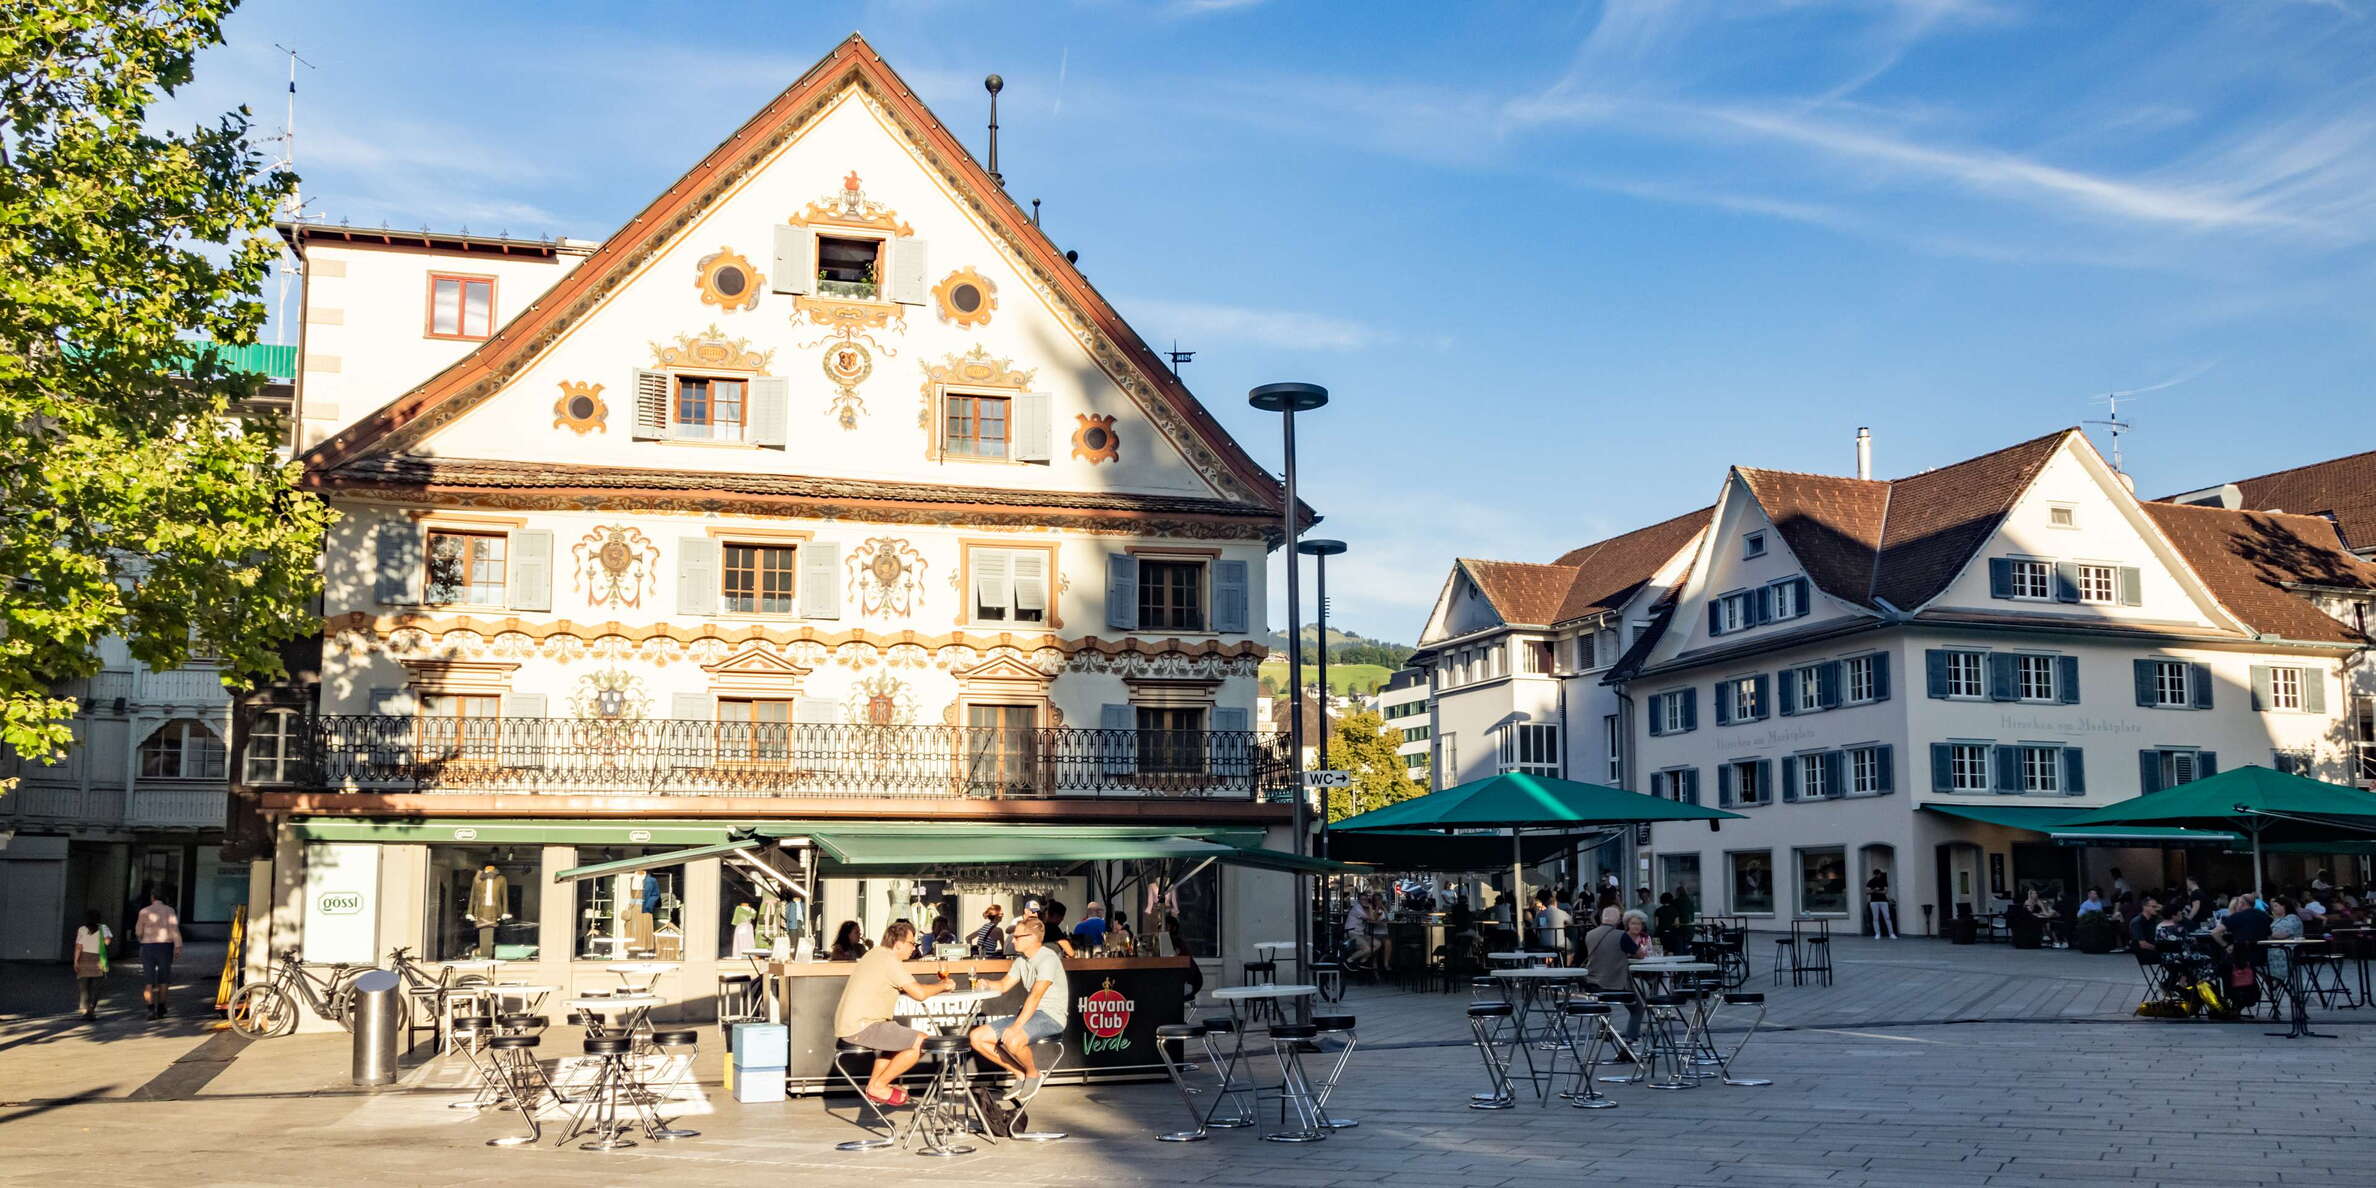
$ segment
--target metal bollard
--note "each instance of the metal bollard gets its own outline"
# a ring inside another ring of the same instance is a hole
[[[360,1086],[392,1085],[397,1078],[398,1039],[401,1028],[399,1020],[401,1002],[399,978],[393,972],[376,968],[362,974],[355,980],[351,1022],[352,1038],[351,1083]]]

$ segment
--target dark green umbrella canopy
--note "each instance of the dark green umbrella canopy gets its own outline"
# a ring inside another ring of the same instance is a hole
[[[1583,826],[1614,826],[1656,821],[1740,819],[1741,815],[1598,785],[1521,773],[1507,773],[1421,796],[1332,824],[1331,831],[1491,828],[1549,828]]]
[[[2071,818],[2066,826],[2128,825],[2159,825],[2265,834],[2266,839],[2311,842],[2376,834],[2376,794],[2249,764]]]

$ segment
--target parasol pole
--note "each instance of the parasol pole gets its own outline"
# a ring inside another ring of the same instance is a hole
[[[1522,922],[1522,914],[1525,909],[1522,875],[1523,864],[1521,827],[1512,826],[1512,855],[1511,910],[1513,929],[1519,936],[1521,949],[1526,947],[1527,934]]]
[[[2252,830],[2256,902],[2265,902],[2263,891],[2263,876],[2262,829],[2256,818]]]

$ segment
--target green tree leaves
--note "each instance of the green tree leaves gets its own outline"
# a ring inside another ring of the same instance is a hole
[[[1352,787],[1328,790],[1327,819],[1334,822],[1424,794],[1427,788],[1409,778],[1404,762],[1397,750],[1404,740],[1400,730],[1385,727],[1383,719],[1376,711],[1359,710],[1336,717],[1331,721],[1330,763],[1353,774]]]

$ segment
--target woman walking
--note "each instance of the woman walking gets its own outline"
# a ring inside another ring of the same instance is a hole
[[[76,933],[73,956],[74,972],[78,986],[81,1017],[87,1021],[95,1021],[105,978],[108,972],[107,950],[113,939],[112,931],[103,924],[101,913],[95,910],[85,912],[83,925]]]

